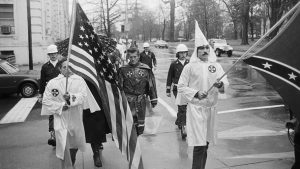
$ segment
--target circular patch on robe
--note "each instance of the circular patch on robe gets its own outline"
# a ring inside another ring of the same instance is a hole
[[[59,95],[59,93],[58,89],[52,89],[51,92],[54,97],[57,97],[55,96]]]
[[[208,69],[211,73],[215,73],[216,71],[216,67],[212,65],[211,64],[208,68]]]

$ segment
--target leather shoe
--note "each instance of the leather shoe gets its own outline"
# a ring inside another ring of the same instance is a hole
[[[98,154],[97,152],[94,156],[93,154],[94,164],[96,167],[102,167],[102,162],[100,156],[99,152]]]

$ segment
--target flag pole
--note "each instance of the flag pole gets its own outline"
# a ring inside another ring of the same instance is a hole
[[[292,9],[283,16],[280,20],[276,22],[276,24],[271,27],[259,40],[255,43],[244,53],[243,54],[227,71],[216,81],[218,82],[231,71],[232,68],[236,66],[235,65],[245,58],[247,57],[247,56],[250,52],[251,51],[256,47],[275,29],[291,14],[299,7],[300,3],[299,1]],[[212,85],[208,90],[207,92],[209,92],[214,86]]]
[[[70,34],[68,48],[67,63],[67,71],[69,68],[69,61],[71,49],[73,38],[75,24],[76,18],[75,20],[76,16],[76,8],[77,0],[73,0],[72,9],[71,21]],[[68,79],[68,76],[66,76],[66,86],[65,90],[67,94]]]

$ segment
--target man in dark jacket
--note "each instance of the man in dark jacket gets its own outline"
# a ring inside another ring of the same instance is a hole
[[[151,69],[152,71],[153,67],[155,69],[157,64],[156,60],[155,55],[154,53],[150,51],[149,46],[150,48],[149,42],[148,44],[147,42],[143,44],[144,50],[140,55],[140,62],[145,64],[149,66]]]
[[[146,64],[140,63],[139,58],[139,52],[137,48],[131,48],[127,50],[128,52],[129,63],[121,67],[118,72],[119,76],[119,83],[121,88],[124,92],[127,98],[133,117],[134,123],[136,127],[138,135],[142,134],[144,130],[145,122],[146,100],[149,95],[152,107],[155,107],[157,104],[157,95],[156,86],[153,73],[150,68]]]
[[[56,77],[60,74],[59,65],[61,64],[59,61],[59,56],[58,52],[57,47],[56,45],[49,45],[47,48],[47,55],[49,56],[50,60],[43,65],[41,69],[40,77],[40,81],[39,98],[38,100],[41,104],[43,95],[45,88],[48,82],[52,79]],[[49,118],[49,127],[50,137],[48,140],[48,144],[54,146],[56,146],[55,136],[54,127],[54,121],[53,115],[50,115]]]
[[[171,63],[168,73],[166,88],[166,92],[168,97],[171,97],[171,86],[173,86],[173,93],[176,99],[177,95],[177,84],[180,77],[182,71],[185,65],[189,63],[189,60],[186,59],[188,51],[188,48],[183,44],[179,44],[176,48],[176,57],[179,58],[175,61]],[[187,106],[185,105],[178,105],[177,120],[176,118],[175,124],[178,125],[178,126],[181,131],[182,139],[185,139],[187,135],[185,130],[186,122],[186,110]]]

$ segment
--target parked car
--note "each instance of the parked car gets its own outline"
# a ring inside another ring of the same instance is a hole
[[[226,40],[224,39],[209,39],[208,41],[210,45],[211,45],[215,52],[218,57],[222,56],[221,55],[221,54],[225,53],[229,56],[227,57],[231,57],[232,55],[233,48],[229,45],[228,44]]]
[[[158,48],[168,48],[168,43],[166,41],[162,40],[157,40],[154,44],[155,47]]]
[[[20,94],[24,97],[27,98],[35,96],[39,88],[39,81],[37,76],[31,75],[24,73],[20,72],[20,70],[6,61],[0,59],[0,94],[9,94],[16,93]]]

